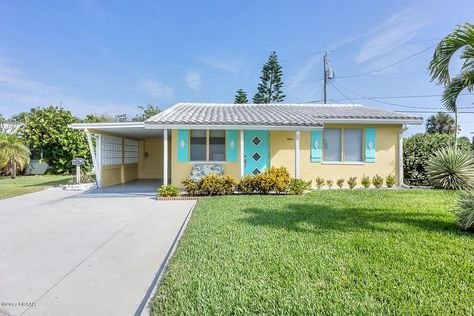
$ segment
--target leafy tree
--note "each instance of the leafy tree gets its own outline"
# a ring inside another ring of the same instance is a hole
[[[43,152],[43,159],[49,166],[48,172],[53,173],[65,174],[70,172],[74,169],[71,162],[74,157],[82,157],[85,161],[84,170],[90,170],[91,166],[91,159],[86,137],[82,131],[69,129],[68,124],[81,122],[78,118],[73,116],[71,112],[57,107],[50,106],[45,108],[34,108],[26,117],[26,122],[21,131],[23,137],[29,141],[32,147]]]
[[[104,114],[99,115],[95,114],[88,114],[83,121],[85,123],[93,123],[110,122],[114,122],[115,120],[115,118]]]
[[[12,116],[9,120],[10,122],[18,124],[25,123],[26,119],[26,116],[30,113],[28,112],[21,112],[17,114]]]
[[[248,103],[247,93],[242,89],[238,89],[236,92],[234,104],[244,104]]]
[[[154,106],[150,104],[147,104],[145,107],[141,106],[139,106],[137,107],[143,111],[143,113],[137,115],[131,120],[137,122],[142,122],[148,119],[161,112],[161,110],[158,106]]]
[[[427,173],[427,169],[428,161],[432,159],[437,151],[443,148],[453,146],[454,142],[453,135],[436,133],[436,134],[419,133],[404,139],[403,146],[403,170],[405,183],[412,185],[421,185],[426,186],[431,185]],[[465,151],[471,150],[471,143],[463,138],[459,138],[458,149]]]
[[[0,168],[4,169],[5,174],[9,174],[13,180],[16,178],[17,171],[21,171],[29,164],[30,158],[30,151],[23,141],[17,135],[13,134],[0,134]]]
[[[282,68],[279,64],[276,52],[272,52],[268,60],[264,65],[262,71],[261,81],[258,86],[257,91],[253,99],[253,103],[265,103],[282,102],[285,97],[282,90],[283,85],[282,76]]]
[[[474,89],[474,25],[469,23],[465,23],[441,40],[434,52],[433,58],[429,65],[429,69],[433,80],[437,80],[438,84],[443,84],[445,88],[443,93],[442,100],[445,107],[450,111],[454,112],[455,116],[455,126],[454,130],[455,140],[454,146],[457,147],[457,132],[458,110],[456,101],[460,93],[466,88],[471,93]],[[454,54],[462,48],[460,57],[463,62],[460,73],[452,78],[449,73],[449,64]]]
[[[453,134],[455,129],[455,122],[452,116],[448,114],[443,112],[440,112],[428,118],[426,125],[426,132],[429,133],[438,133]]]

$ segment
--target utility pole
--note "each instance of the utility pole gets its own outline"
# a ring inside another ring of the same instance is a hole
[[[326,70],[327,62],[327,52],[325,52],[324,55],[323,59],[324,71],[323,94],[323,103],[326,104],[327,102],[327,68]]]

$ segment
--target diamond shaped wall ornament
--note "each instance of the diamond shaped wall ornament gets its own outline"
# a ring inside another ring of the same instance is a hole
[[[373,149],[373,145],[372,141],[369,141],[369,142],[368,146],[371,151]]]
[[[313,145],[315,149],[318,149],[319,147],[319,143],[317,139],[316,139]]]
[[[184,140],[185,139],[181,139],[180,144],[181,149],[185,149],[184,148],[186,144]]]
[[[257,175],[261,173],[259,169],[257,168],[255,168],[252,172],[253,175]]]
[[[229,144],[231,149],[233,149],[235,147],[235,143],[233,139],[232,139]]]
[[[252,140],[253,143],[257,146],[261,143],[261,139],[258,137],[254,137]]]
[[[252,158],[256,161],[258,161],[261,157],[261,155],[257,152],[255,152],[252,156]]]

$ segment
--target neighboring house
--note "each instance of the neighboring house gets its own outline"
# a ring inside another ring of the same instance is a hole
[[[25,169],[25,174],[30,175],[41,175],[45,173],[48,168],[48,164],[42,161],[42,152],[30,147],[31,152],[29,165]],[[22,126],[21,124],[2,122],[0,125],[0,132],[9,134],[13,134],[18,132]]]
[[[396,176],[398,184],[402,182],[402,134],[408,124],[423,124],[423,118],[359,105],[336,104],[205,104],[179,103],[143,122],[78,124],[70,124],[71,128],[82,129],[86,132],[93,155],[94,166],[100,186],[108,186],[138,179],[158,179],[182,188],[181,181],[190,176],[198,177],[210,171],[218,172],[239,179],[245,175],[257,174],[272,166],[286,166],[292,177],[313,180],[318,176],[334,180],[356,176],[360,180],[363,175]],[[98,139],[95,152],[92,137]]]

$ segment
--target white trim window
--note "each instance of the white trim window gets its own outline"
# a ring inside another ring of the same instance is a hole
[[[225,151],[226,141],[225,134],[226,134],[225,130],[209,130],[209,160],[212,161],[225,161]]]
[[[359,163],[363,162],[363,132],[362,128],[325,128],[323,131],[323,162],[331,163],[332,162]]]
[[[343,132],[344,134],[343,154],[343,158],[345,162],[362,162],[362,128],[345,128]]]
[[[190,161],[206,161],[206,130],[190,130]]]

